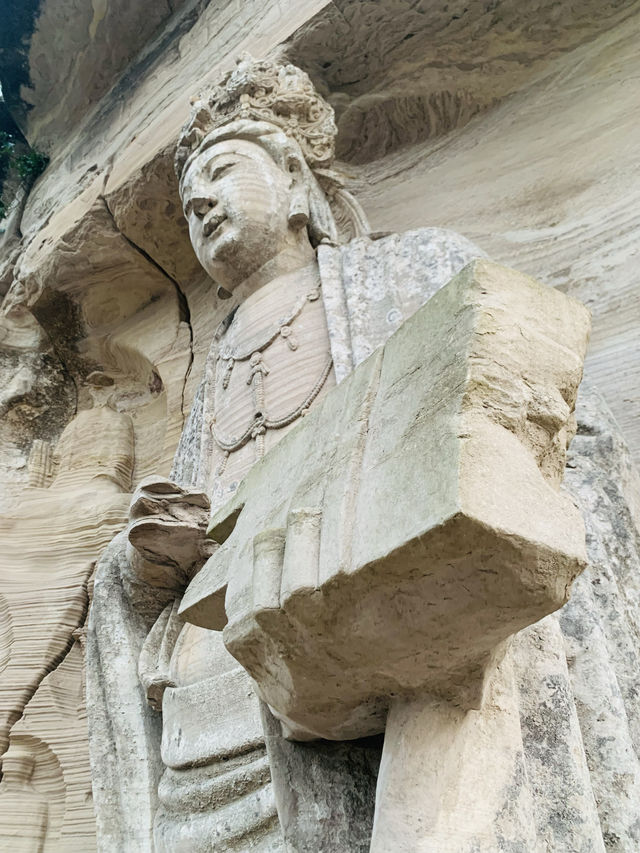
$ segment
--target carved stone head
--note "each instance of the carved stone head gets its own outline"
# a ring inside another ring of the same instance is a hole
[[[98,370],[90,373],[86,378],[87,389],[95,407],[108,405],[111,396],[114,390],[115,379],[102,371]]]
[[[209,135],[208,142],[188,162],[181,183],[181,193],[192,244],[199,261],[212,278],[229,290],[285,250],[300,248],[310,243],[310,195],[314,189],[312,179],[298,146],[275,128],[255,122],[237,122]]]
[[[180,182],[180,191],[195,253],[208,274],[228,291],[280,253],[339,240],[335,214],[330,205],[349,207],[352,219],[349,237],[366,229],[354,201],[346,194],[338,177],[331,169],[336,131],[332,108],[316,93],[307,75],[293,66],[254,60],[245,55],[217,87],[195,99],[192,117],[182,132],[176,155],[176,169]]]

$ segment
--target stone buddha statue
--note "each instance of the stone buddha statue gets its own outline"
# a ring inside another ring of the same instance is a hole
[[[177,609],[185,588],[217,545],[203,537],[209,515],[233,495],[246,473],[340,381],[465,264],[484,253],[460,236],[437,229],[423,229],[403,235],[369,235],[365,217],[332,168],[336,130],[331,107],[316,93],[306,74],[294,67],[244,57],[219,85],[197,99],[177,147],[176,170],[194,252],[230,308],[212,341],[205,372],[176,455],[171,480],[152,478],[140,484],[131,505],[131,525],[107,548],[97,570],[87,647],[91,753],[100,850],[145,851],[366,851],[369,845],[379,744],[294,744],[284,741],[280,724],[259,701],[250,677],[225,648],[221,633],[181,622]]]
[[[234,571],[224,603],[240,646],[244,602],[277,563],[278,529],[246,529],[252,519],[265,520],[251,504],[253,487],[276,508],[269,518],[288,513],[289,465],[321,467],[314,424],[320,416],[334,446],[357,377],[408,340],[423,354],[436,408],[464,389],[471,431],[454,428],[456,447],[476,447],[466,459],[479,475],[478,512],[503,510],[505,493],[518,505],[528,477],[536,484],[528,517],[544,539],[549,528],[580,539],[579,523],[562,525],[568,501],[561,484],[586,338],[584,310],[567,306],[564,295],[482,260],[482,275],[460,269],[484,254],[459,235],[429,227],[403,234],[369,234],[364,216],[332,168],[335,132],[332,112],[299,69],[244,57],[219,85],[197,99],[179,142],[175,166],[194,251],[229,310],[212,339],[207,365],[177,450],[170,479],[152,478],[139,483],[131,504],[129,527],[112,541],[98,562],[87,641],[87,702],[99,849],[106,851],[289,851],[293,853],[385,853],[389,851],[601,850],[605,817],[631,850],[637,841],[637,821],[616,816],[618,789],[632,802],[640,779],[629,748],[635,729],[633,681],[627,670],[636,659],[636,619],[613,607],[617,551],[632,568],[639,565],[636,545],[619,541],[617,515],[636,505],[629,483],[614,483],[609,448],[619,434],[594,394],[584,394],[567,479],[587,521],[590,567],[576,583],[577,596],[557,615],[535,622],[565,601],[572,578],[585,564],[580,552],[571,577],[560,577],[553,559],[513,559],[515,568],[545,573],[557,585],[555,605],[514,627],[506,639],[482,699],[473,707],[401,696],[385,719],[376,716],[369,731],[386,732],[381,770],[379,739],[328,744],[278,708],[279,693],[292,693],[289,675],[313,684],[315,700],[330,683],[296,660],[298,632],[290,631],[282,648],[243,644],[245,670],[228,651],[222,631],[198,626],[194,588],[213,609],[211,567]],[[453,455],[439,449],[447,418],[430,423],[421,407],[421,365],[391,355],[392,388],[405,402],[399,417],[381,406],[380,425],[410,438],[420,421],[436,450],[416,478],[437,488],[439,465]],[[434,303],[460,307],[451,294],[465,292],[465,281],[474,281],[478,299],[494,293],[472,352],[455,346],[470,324],[453,308],[444,326],[420,320]],[[376,438],[376,463],[366,471],[370,490],[358,496],[364,517],[375,502],[379,518],[400,490],[376,493],[375,468],[401,461],[406,483],[415,475],[411,447],[403,458],[387,453],[386,434]],[[484,612],[491,600],[472,585],[451,588],[448,562],[438,603],[446,613]],[[482,576],[507,595],[513,590],[477,535],[450,539],[466,556],[480,550]],[[422,599],[392,588],[377,610],[424,626]],[[253,585],[233,584],[247,567],[229,545],[238,530],[253,547]],[[305,636],[323,642],[335,611],[324,612],[321,633],[312,606]],[[378,625],[364,604],[353,621],[360,639]],[[603,638],[625,650],[624,665],[611,666]],[[384,643],[358,645],[363,671]],[[441,653],[460,652],[470,632],[460,631]],[[478,423],[497,440],[472,445]],[[350,502],[344,490],[333,503],[333,521]],[[349,471],[331,481],[348,489],[358,479]],[[428,643],[412,656],[431,666]],[[213,512],[219,541],[204,536]],[[516,378],[507,371],[516,354],[523,356]],[[293,518],[314,528],[316,517],[301,512]],[[366,422],[350,431],[366,443]],[[603,736],[612,745],[610,762],[602,754]],[[477,638],[494,624],[478,621]],[[565,509],[550,521],[556,498]],[[235,503],[237,526],[224,509]],[[518,292],[536,295],[518,306]],[[524,542],[511,529],[508,544]],[[332,509],[324,493],[315,502]],[[543,553],[534,541],[529,555]]]

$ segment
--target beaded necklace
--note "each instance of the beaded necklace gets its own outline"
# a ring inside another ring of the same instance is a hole
[[[218,371],[223,366],[224,371],[220,385],[224,391],[228,388],[235,363],[249,361],[250,371],[246,384],[252,387],[253,417],[239,436],[222,436],[215,428],[215,416],[211,425],[212,436],[216,444],[223,452],[223,458],[215,474],[220,475],[224,472],[229,455],[242,447],[251,440],[255,440],[256,458],[263,458],[265,447],[265,437],[267,430],[281,429],[303,416],[320,392],[331,370],[333,358],[329,352],[319,376],[302,402],[281,418],[270,418],[266,410],[264,377],[271,372],[263,357],[265,351],[279,338],[284,340],[291,351],[295,351],[300,347],[292,327],[307,303],[317,301],[321,295],[317,286],[298,300],[288,314],[271,327],[267,334],[260,339],[254,338],[240,345],[234,346],[227,344],[217,349],[215,356],[214,388],[218,388]],[[214,339],[218,340],[228,326],[228,322],[221,324]]]

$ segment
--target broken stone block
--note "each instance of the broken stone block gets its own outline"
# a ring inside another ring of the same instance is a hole
[[[518,273],[481,259],[469,265],[409,320],[250,472],[232,501],[213,517],[209,535],[223,543],[189,586],[180,611],[193,624],[223,630],[226,646],[257,682],[261,694],[295,737],[353,738],[381,731],[393,697],[426,691],[466,707],[480,707],[486,670],[509,636],[566,603],[571,583],[585,565],[584,527],[578,511],[561,486],[566,447],[573,433],[573,413],[589,328],[588,311],[573,300]]]

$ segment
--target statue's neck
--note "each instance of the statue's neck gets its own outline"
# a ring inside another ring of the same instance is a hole
[[[265,287],[272,285],[274,281],[293,275],[308,266],[316,263],[316,255],[307,238],[293,241],[266,262],[249,276],[235,286],[228,304],[231,311],[234,305],[244,304]]]
[[[253,291],[237,305],[232,321],[227,327],[224,336],[232,339],[236,346],[247,336],[259,335],[262,330],[266,331],[275,323],[280,323],[294,307],[312,291],[319,286],[320,281],[317,262],[313,256],[311,262],[298,269],[277,276]]]

